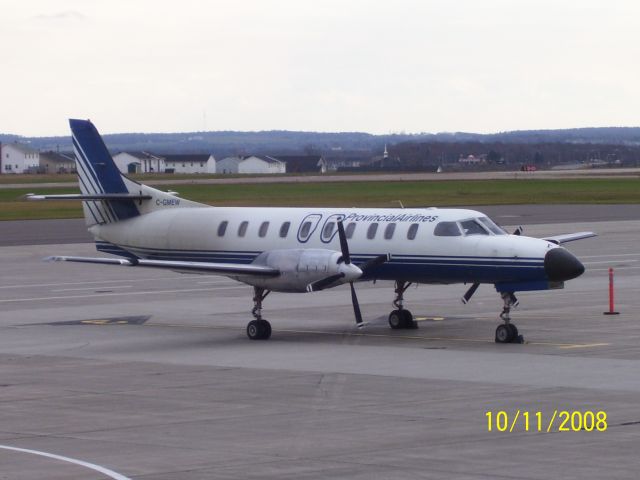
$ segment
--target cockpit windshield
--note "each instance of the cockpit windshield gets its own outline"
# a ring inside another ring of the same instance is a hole
[[[451,221],[442,221],[444,222],[439,222],[436,226],[434,230],[434,235],[439,236],[461,236],[461,232],[457,222]]]
[[[485,217],[480,217],[476,219],[481,222],[484,226],[488,228],[493,234],[498,235],[506,235],[507,233],[490,219],[491,218]]]
[[[490,235],[489,230],[484,227],[477,219],[471,219],[469,220],[461,221],[460,224],[465,235],[465,236],[474,235]]]
[[[434,233],[435,236],[459,236],[463,235],[467,236],[472,235],[506,235],[505,231],[495,224],[492,220],[487,217],[478,217],[462,221],[444,221],[440,222],[435,226]]]

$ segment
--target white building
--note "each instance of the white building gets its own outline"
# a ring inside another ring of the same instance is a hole
[[[252,155],[244,158],[238,165],[238,174],[282,174],[286,173],[286,163],[273,157]]]
[[[217,173],[222,174],[237,174],[238,172],[239,163],[243,160],[244,157],[236,156],[229,156],[231,157],[226,157],[221,160],[217,161],[216,167]]]
[[[282,174],[286,173],[286,163],[276,158],[262,155],[252,155],[250,156],[244,156],[226,157],[217,163],[217,172],[224,174]]]
[[[5,174],[37,173],[39,168],[39,152],[22,144],[16,143],[0,144],[0,173]]]
[[[165,172],[170,173],[182,174],[183,173],[195,173],[216,174],[216,160],[212,154],[168,154],[163,156],[165,163]]]
[[[135,152],[121,152],[113,156],[113,159],[120,171],[125,174],[130,173],[163,173],[165,170],[165,158],[143,151],[137,151]]]
[[[39,171],[43,173],[72,173],[76,171],[75,157],[73,153],[62,153],[50,151],[46,152],[41,152],[39,156]]]

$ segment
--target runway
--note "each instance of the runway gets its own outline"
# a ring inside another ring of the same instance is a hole
[[[46,255],[95,255],[94,246],[88,243],[22,244],[0,247],[0,401],[2,405],[0,444],[78,459],[133,479],[350,479],[637,478],[640,439],[640,250],[636,244],[640,228],[636,207],[624,211],[586,208],[522,209],[487,212],[505,224],[525,224],[525,233],[534,237],[592,229],[600,236],[567,245],[587,266],[587,272],[560,291],[521,293],[513,319],[527,342],[522,345],[497,345],[492,340],[502,302],[492,287],[483,284],[468,306],[460,303],[465,286],[421,286],[406,293],[407,305],[420,320],[419,330],[391,331],[386,324],[393,292],[391,283],[357,284],[363,314],[369,325],[363,330],[355,329],[348,286],[311,294],[271,294],[265,302],[265,316],[273,324],[273,338],[267,342],[250,342],[243,333],[251,306],[251,289],[221,277],[187,275],[130,268],[41,262]],[[486,412],[541,412],[546,427],[555,411],[606,411],[607,431],[560,431],[557,424],[548,432],[516,422],[512,432],[488,431]],[[101,479],[110,477],[77,464],[0,448],[1,478]],[[607,268],[615,267],[618,316],[603,316],[607,306]]]

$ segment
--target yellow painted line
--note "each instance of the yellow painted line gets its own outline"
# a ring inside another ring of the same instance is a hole
[[[607,346],[611,344],[609,343],[593,343],[591,344],[582,344],[568,345],[559,347],[559,348],[566,349],[588,348],[592,347]]]
[[[445,317],[414,317],[414,320],[417,321],[444,321],[445,319]]]

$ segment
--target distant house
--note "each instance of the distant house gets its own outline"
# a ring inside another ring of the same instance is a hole
[[[216,160],[212,154],[167,154],[162,156],[165,162],[165,172],[178,174],[183,173],[207,173],[211,174],[216,173]]]
[[[244,158],[238,165],[238,174],[276,174],[280,173],[282,174],[286,173],[286,164],[282,161],[270,156],[256,155],[252,155]]]
[[[327,163],[322,155],[279,155],[275,158],[286,163],[286,173],[308,173],[312,172],[319,173],[327,173]]]
[[[0,173],[5,174],[37,173],[39,169],[39,152],[25,145],[14,142],[15,143],[0,144]]]
[[[337,171],[342,170],[346,171],[360,169],[368,166],[372,159],[368,156],[360,155],[353,155],[343,156],[327,159],[325,159],[327,164],[327,171]]]
[[[286,173],[286,163],[272,156],[254,155],[249,156],[238,156],[226,157],[218,162],[216,167],[217,173],[228,174],[271,174]]]
[[[165,162],[164,158],[145,151],[132,151],[130,152],[121,152],[113,156],[113,159],[121,173],[163,173],[165,170]]]
[[[238,156],[229,156],[231,157],[226,157],[221,160],[217,161],[216,166],[216,170],[218,174],[237,174],[239,164],[244,157]]]
[[[486,163],[486,155],[476,156],[472,154],[471,154],[467,156],[460,155],[458,162],[464,164],[482,164]]]
[[[39,171],[45,173],[74,173],[76,170],[75,157],[73,153],[62,153],[58,152],[48,151],[46,152],[40,152],[39,159]]]

